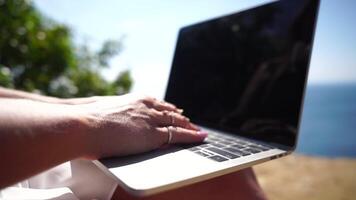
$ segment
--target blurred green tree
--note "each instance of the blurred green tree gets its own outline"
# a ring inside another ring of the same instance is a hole
[[[127,93],[130,89],[132,84],[132,80],[129,71],[125,71],[118,75],[116,80],[110,82],[104,79],[100,72],[101,69],[109,66],[109,59],[116,55],[122,50],[122,43],[114,40],[109,40],[104,42],[100,50],[96,52],[91,51],[87,45],[78,46],[74,44],[72,39],[71,30],[63,24],[59,24],[44,16],[36,9],[31,1],[23,0],[0,0],[0,85],[6,87],[19,89],[34,92],[39,92],[48,95],[60,97],[72,97],[98,95],[111,95]]]

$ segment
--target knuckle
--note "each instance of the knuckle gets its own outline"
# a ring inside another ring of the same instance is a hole
[[[144,96],[142,99],[143,102],[149,102],[150,103],[154,101],[154,98],[153,98],[149,96]]]
[[[131,113],[135,111],[135,107],[133,106],[128,106],[126,109],[127,114],[128,113]]]
[[[174,107],[176,106],[168,102],[164,102],[164,104],[172,108],[176,108]]]
[[[153,112],[155,117],[160,118],[162,118],[164,116],[163,112],[158,111],[154,109],[152,109],[153,111],[151,112]]]
[[[147,106],[144,102],[140,101],[139,101],[136,103],[137,107],[137,108],[141,108],[142,109],[147,107]]]
[[[140,99],[136,100],[136,103],[141,104],[145,103],[145,100],[142,98],[138,98]]]
[[[175,127],[173,130],[175,131],[172,131],[179,134],[183,132],[183,129],[180,127]]]
[[[159,117],[159,112],[158,112],[154,109],[153,108],[149,108],[147,112],[149,116],[156,118]]]
[[[181,116],[182,115],[175,114],[175,116],[177,119],[179,121],[183,123],[184,123],[188,122],[185,117]]]

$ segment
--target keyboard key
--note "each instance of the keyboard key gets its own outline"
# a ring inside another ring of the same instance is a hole
[[[220,162],[228,160],[228,159],[225,158],[217,155],[213,156],[207,158],[209,158],[216,161]]]
[[[197,144],[181,144],[180,146],[186,149],[192,148],[197,146]]]
[[[221,137],[221,140],[228,141],[228,142],[232,142],[236,140],[235,138],[227,137]]]
[[[240,144],[235,144],[231,146],[238,149],[242,149],[246,147]]]
[[[197,151],[193,152],[202,156],[206,157],[211,156],[209,154],[199,151]]]
[[[225,141],[220,141],[219,143],[226,145],[231,145],[235,143],[228,141],[223,140]]]
[[[262,152],[256,149],[251,148],[247,148],[242,150],[252,153],[257,153]]]
[[[214,136],[208,135],[207,139],[218,139],[218,137]]]
[[[188,149],[191,151],[197,151],[201,149],[198,147],[192,147]]]
[[[262,146],[258,146],[264,151],[266,151],[272,149],[270,147]]]
[[[230,147],[228,148],[223,149],[231,152],[234,153],[235,153],[242,156],[246,156],[252,154],[235,148]]]
[[[211,141],[212,141],[216,139],[215,137],[207,137],[205,140],[208,141],[206,140]]]
[[[202,151],[201,149],[201,152],[210,156],[215,155],[215,154],[209,151],[207,151],[203,149]]]
[[[209,143],[213,146],[221,148],[226,146],[225,145],[217,143]]]
[[[199,147],[204,148],[212,146],[211,145],[207,143],[207,144],[200,145]]]
[[[260,151],[265,151],[269,149],[265,148],[264,148],[261,146],[254,145],[252,144],[253,145],[249,145],[247,146]]]
[[[218,154],[230,159],[233,159],[241,156],[237,155],[236,155],[226,151],[218,149],[218,148],[213,147],[210,147],[206,149],[208,150]]]
[[[233,141],[237,144],[242,145],[247,145],[248,143],[244,141],[238,140]]]
[[[205,142],[210,143],[218,142],[221,140],[215,139],[206,139]]]

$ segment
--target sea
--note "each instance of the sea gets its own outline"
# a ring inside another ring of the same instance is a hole
[[[356,83],[350,84],[312,84],[308,85],[304,102],[304,106],[297,147],[296,152],[302,154],[327,157],[347,157],[356,158]]]

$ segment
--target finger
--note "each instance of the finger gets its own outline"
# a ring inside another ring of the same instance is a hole
[[[160,101],[161,103],[176,109],[178,112],[182,114],[183,113],[183,109],[177,108],[177,106],[171,103],[164,101]]]
[[[205,132],[191,130],[179,127],[169,127],[169,131],[168,128],[166,127],[160,127],[158,129],[161,135],[162,142],[162,146],[163,144],[167,144],[169,140],[169,132],[170,130],[172,134],[172,136],[171,141],[168,143],[196,143],[201,142],[206,138],[208,134]]]
[[[198,127],[190,122],[189,118],[177,113],[165,111],[159,112],[161,111],[153,111],[156,112],[157,125],[162,126],[175,126],[193,130],[197,130],[196,131],[200,130]]]
[[[175,105],[162,101],[160,101],[154,98],[148,97],[147,97],[142,100],[142,101],[144,104],[151,108],[153,108],[157,110],[162,111],[167,110],[165,111],[170,111],[178,113],[182,113],[183,111],[182,109],[178,109]]]
[[[178,109],[177,107],[172,104],[162,101],[156,101],[153,106],[158,110],[162,111],[166,110],[167,111],[172,111],[180,114],[184,111],[182,109]]]

